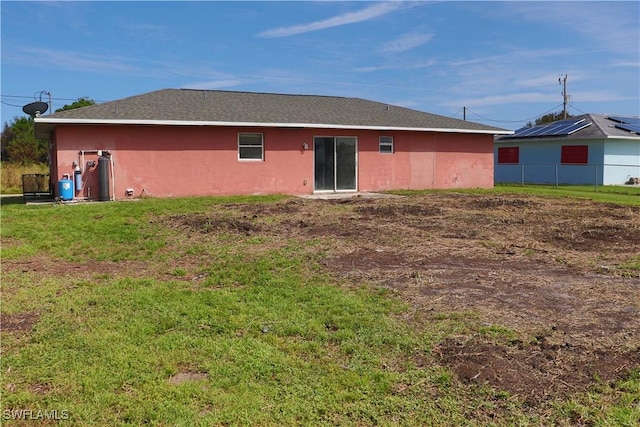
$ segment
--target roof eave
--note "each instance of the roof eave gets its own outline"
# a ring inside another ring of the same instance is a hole
[[[40,117],[35,119],[36,129],[36,136],[42,138],[48,138],[49,133],[57,125],[65,124],[74,125],[151,125],[174,126],[213,126],[246,127],[308,128],[331,129],[370,130],[393,131],[413,131],[479,134],[500,135],[509,135],[515,132],[507,130],[443,128],[408,127],[396,126],[378,126],[310,123],[286,123],[264,122],[238,122],[216,121],[193,121],[171,120],[139,120],[117,119],[72,119]]]

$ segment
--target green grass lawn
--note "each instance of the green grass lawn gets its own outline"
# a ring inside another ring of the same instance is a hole
[[[567,185],[563,186],[543,185],[520,185],[498,184],[492,189],[459,190],[460,192],[486,194],[526,194],[546,196],[582,199],[628,205],[640,205],[640,187],[636,186],[579,186]],[[402,195],[421,194],[432,192],[444,191],[446,190],[396,190],[389,193]]]
[[[568,197],[621,204],[636,205],[640,205],[640,186],[577,186],[569,185],[556,187],[551,185],[530,185],[520,186],[498,185],[494,188],[496,192],[533,194],[557,197]]]
[[[405,426],[498,425],[569,425],[577,419],[589,425],[634,425],[640,413],[640,375],[634,376],[618,384],[607,384],[575,400],[553,402],[544,417],[504,393],[456,382],[448,370],[435,364],[432,349],[442,339],[483,330],[473,323],[473,313],[455,313],[419,327],[402,320],[409,308],[386,290],[362,286],[348,286],[327,275],[318,264],[324,255],[318,241],[268,240],[227,233],[200,240],[186,239],[183,231],[162,225],[162,218],[215,211],[226,203],[274,203],[283,197],[157,199],[117,203],[95,203],[75,206],[2,204],[2,262],[28,262],[28,267],[2,272],[2,316],[33,315],[38,317],[31,331],[2,333],[1,399],[3,425],[35,425],[35,420],[14,421],[21,409],[62,415],[61,425],[175,425],[194,426],[239,425],[401,425]],[[106,271],[91,265],[110,265]]]

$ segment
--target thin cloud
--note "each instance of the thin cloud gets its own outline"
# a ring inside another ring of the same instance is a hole
[[[509,9],[520,17],[533,22],[540,22],[567,28],[592,40],[594,44],[620,53],[633,54],[637,59],[639,30],[637,25],[638,7],[638,2],[507,2]]]
[[[81,52],[31,47],[24,47],[19,50],[3,50],[3,62],[10,63],[24,64],[32,67],[67,70],[75,72],[105,74],[121,74],[133,76],[145,76],[151,78],[168,78],[174,76],[184,76],[201,79],[208,78],[218,78],[218,81],[228,79],[227,74],[218,73],[205,66],[198,67],[188,66],[181,63],[165,62],[147,60],[143,63],[137,58],[127,57],[116,55],[106,55],[88,54]]]
[[[128,63],[126,58],[108,57],[94,55],[90,55],[78,52],[39,48],[24,48],[21,50],[10,54],[11,59],[16,62],[29,63],[43,67],[52,66],[61,69],[66,69],[75,71],[94,72],[124,72],[128,73],[139,71],[140,68]]]
[[[610,90],[600,90],[598,91],[579,91],[571,94],[571,100],[577,102],[592,102],[596,103],[601,102],[612,102],[633,100],[638,98],[630,94],[626,93],[624,94],[616,93]]]
[[[428,42],[433,38],[433,34],[417,33],[408,33],[396,39],[383,44],[380,48],[380,52],[395,53],[404,52],[420,46]]]
[[[442,105],[449,107],[453,107],[461,105],[465,105],[469,107],[483,107],[487,106],[541,103],[551,104],[558,101],[558,97],[551,94],[535,92],[523,92],[521,93],[515,93],[474,98],[460,99],[443,103]],[[588,102],[597,103],[633,100],[634,96],[622,95],[609,90],[602,90],[600,91],[590,91],[576,92],[571,95],[572,102],[579,102],[583,103]]]
[[[463,105],[470,107],[493,106],[507,104],[534,103],[551,103],[557,101],[557,97],[548,94],[533,92],[524,92],[522,93],[515,93],[503,95],[488,96],[484,97],[461,99],[456,100],[443,103],[442,105],[449,107],[453,107]]]
[[[410,108],[416,108],[422,105],[418,102],[414,100],[398,100],[400,101],[395,101],[391,103],[392,105],[401,107]]]
[[[496,55],[492,55],[448,62],[447,65],[454,68],[466,68],[473,65],[482,65],[494,63],[511,63],[515,64],[533,60],[540,60],[546,58],[566,57],[570,53],[576,53],[570,49],[565,48],[547,49],[524,49],[518,46],[512,46],[507,53]]]
[[[405,63],[401,63],[395,62],[391,63],[387,63],[383,65],[362,67],[356,68],[352,71],[357,72],[367,73],[372,72],[394,70],[415,70],[433,67],[438,62],[434,60],[426,60],[428,61]]]
[[[138,31],[149,31],[154,32],[169,31],[169,29],[165,26],[156,25],[152,24],[140,23],[127,23],[121,25],[125,30]]]
[[[533,77],[520,79],[516,79],[511,83],[515,86],[522,87],[546,87],[560,84],[559,83],[559,80],[561,77],[559,73],[545,73],[547,74],[540,75]],[[571,74],[570,79],[572,83],[581,79],[574,74]]]
[[[285,37],[326,29],[354,23],[362,22],[390,13],[398,9],[402,6],[400,2],[386,2],[382,3],[378,3],[358,11],[354,12],[350,12],[323,20],[318,21],[306,24],[297,25],[289,27],[283,27],[264,31],[258,34],[257,37],[268,38],[276,38]]]
[[[626,62],[624,61],[618,61],[620,62],[615,62],[611,64],[611,66],[616,67],[623,67],[640,68],[639,63],[635,61],[630,61]]]
[[[184,87],[190,89],[198,89],[207,90],[225,88],[238,86],[244,84],[245,82],[241,80],[237,79],[226,79],[222,80],[216,80],[205,82],[201,82],[189,84]]]

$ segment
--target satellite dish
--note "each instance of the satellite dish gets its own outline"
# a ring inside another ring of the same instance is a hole
[[[25,105],[22,109],[24,113],[30,115],[28,116],[37,117],[44,113],[48,110],[48,103],[37,101],[32,103]]]

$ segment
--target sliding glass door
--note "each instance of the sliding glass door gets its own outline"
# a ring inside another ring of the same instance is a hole
[[[357,189],[357,140],[353,137],[315,137],[314,142],[314,190],[319,191],[352,191]]]

